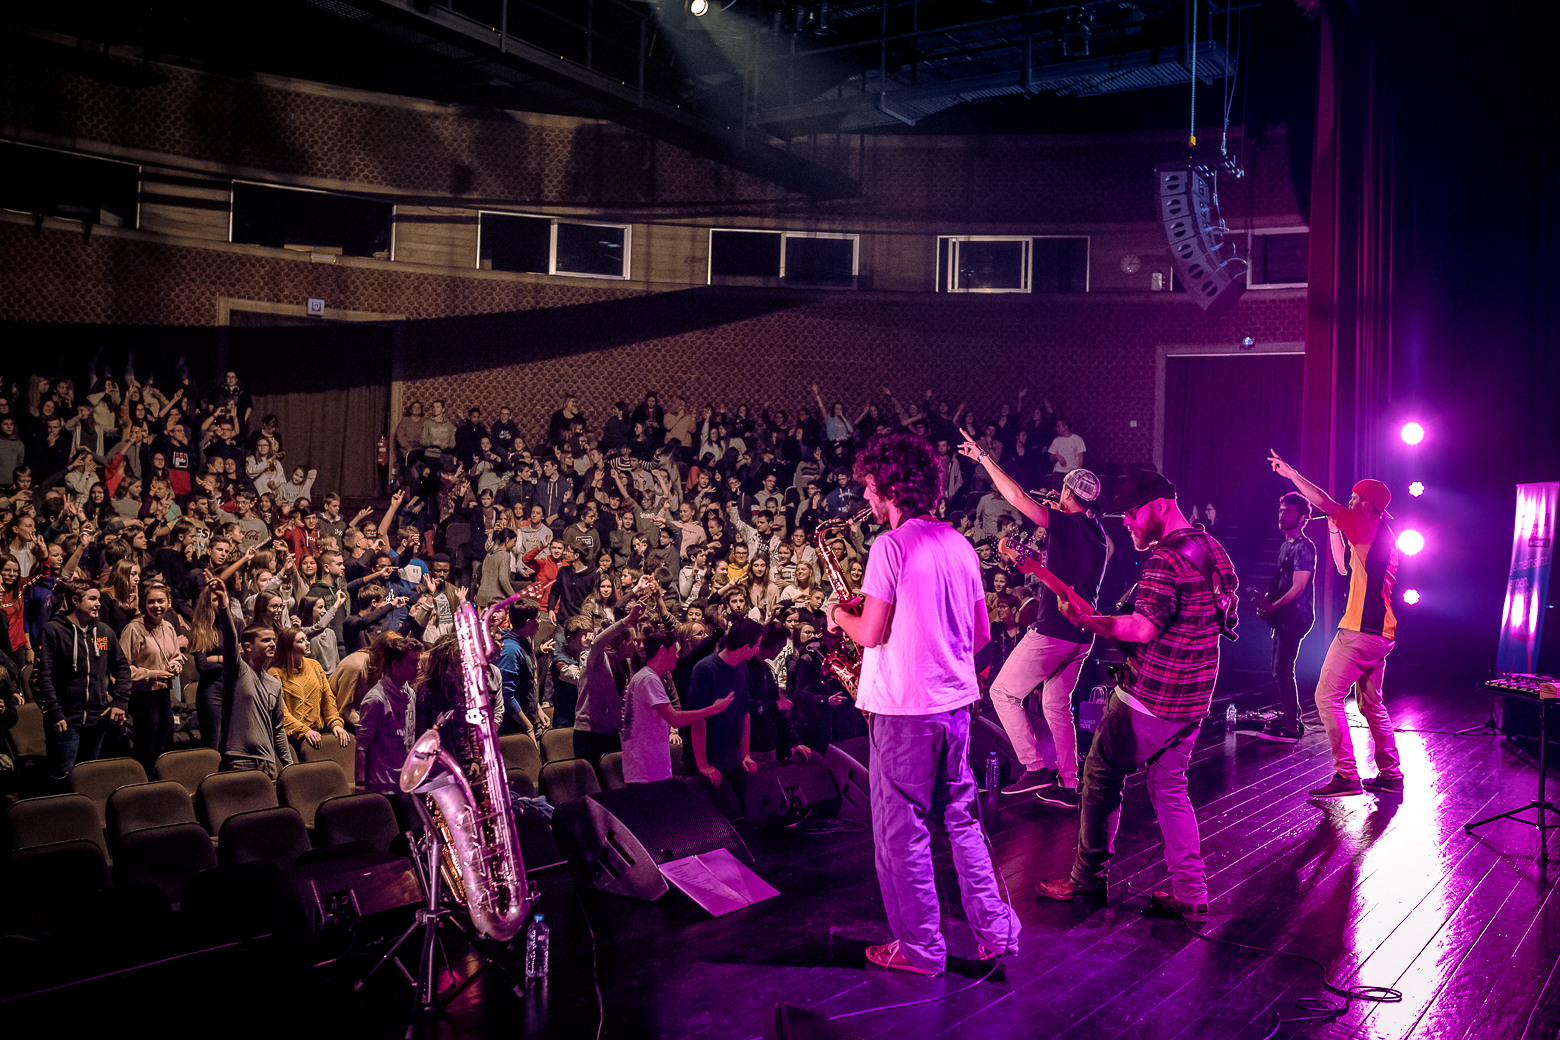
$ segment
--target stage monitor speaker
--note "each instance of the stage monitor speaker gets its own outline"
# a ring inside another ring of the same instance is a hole
[[[749,823],[758,826],[766,826],[776,822],[793,823],[810,814],[833,815],[841,797],[830,769],[823,765],[798,763],[765,770],[747,777],[744,793],[745,816]]]
[[[1024,771],[1010,740],[997,719],[992,716],[976,715],[971,724],[969,750],[969,764],[978,786],[985,783],[985,766],[987,757],[993,749],[997,752],[1001,763],[1000,784],[1005,786],[1018,778]]]
[[[331,922],[350,922],[384,912],[422,904],[425,894],[412,862],[403,856],[380,853],[363,843],[358,848],[350,846],[310,851],[298,865],[282,874],[279,934],[295,942],[316,940]]]
[[[558,844],[584,885],[603,891],[654,902],[670,889],[659,869],[659,864],[724,847],[744,863],[753,864],[752,853],[719,811],[675,779],[605,791],[558,806],[552,821]]]
[[[825,766],[830,771],[841,800],[839,814],[840,818],[866,822],[871,820],[869,769],[870,737],[862,736],[829,745],[825,753]]]
[[[1215,315],[1227,312],[1244,293],[1247,264],[1245,260],[1233,256],[1224,241],[1225,229],[1219,217],[1217,195],[1210,186],[1207,174],[1201,167],[1178,165],[1155,169],[1160,217],[1178,277],[1203,310]]]

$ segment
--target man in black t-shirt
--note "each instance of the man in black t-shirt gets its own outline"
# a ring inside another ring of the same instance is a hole
[[[1002,791],[1005,795],[1035,791],[1042,802],[1068,810],[1079,807],[1077,745],[1072,703],[1073,690],[1093,639],[1061,615],[1055,593],[1040,591],[1041,615],[1010,654],[990,689],[992,702],[1025,772]],[[1098,477],[1088,469],[1076,469],[1066,474],[1059,500],[1053,504],[1037,500],[1022,489],[968,434],[958,450],[988,472],[995,491],[1030,521],[1047,530],[1046,567],[1090,604],[1095,602],[1108,554],[1108,542],[1095,510],[1102,489]],[[1023,703],[1035,686],[1041,686],[1042,707],[1055,747],[1055,776],[1045,767],[1043,753]],[[1014,555],[1004,544],[1004,554]]]
[[[1279,688],[1279,716],[1259,730],[1249,731],[1251,735],[1283,743],[1296,743],[1303,733],[1295,666],[1299,648],[1314,622],[1312,577],[1316,569],[1317,549],[1303,531],[1309,516],[1309,503],[1298,492],[1288,492],[1280,498],[1278,522],[1285,539],[1280,549],[1276,570],[1266,596],[1256,596],[1256,611],[1272,628],[1273,648],[1272,671]]]

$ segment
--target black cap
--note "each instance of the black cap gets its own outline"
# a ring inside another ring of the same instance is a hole
[[[1148,470],[1140,470],[1117,478],[1107,515],[1119,515],[1153,500],[1164,498],[1173,499],[1177,496],[1174,485],[1160,473]]]

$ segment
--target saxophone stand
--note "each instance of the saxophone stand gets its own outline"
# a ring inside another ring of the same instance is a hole
[[[421,798],[412,798],[425,823],[425,861],[417,861],[426,897],[425,904],[417,909],[414,919],[368,972],[354,983],[353,990],[358,993],[388,963],[393,962],[415,989],[417,1001],[416,1015],[408,1025],[405,1036],[410,1040],[415,1034],[417,1026],[440,1014],[486,969],[493,968],[507,979],[517,996],[524,996],[523,987],[511,974],[480,948],[479,938],[445,902],[441,864],[445,843],[440,829],[434,825]],[[472,954],[483,963],[447,994],[439,994],[439,965],[449,963],[440,931],[446,926],[453,927],[465,940]],[[397,957],[400,949],[420,933],[420,954],[417,975],[413,976]]]

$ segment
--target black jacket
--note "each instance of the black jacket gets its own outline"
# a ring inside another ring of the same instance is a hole
[[[77,627],[70,614],[53,619],[44,629],[39,650],[39,661],[34,677],[35,694],[48,726],[66,720],[74,724],[90,724],[109,707],[127,709],[131,683],[130,666],[112,630],[103,621],[95,620],[85,629]]]

